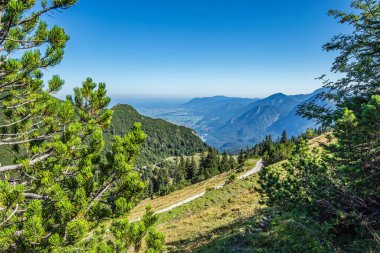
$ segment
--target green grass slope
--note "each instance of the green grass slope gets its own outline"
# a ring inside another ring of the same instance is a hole
[[[253,175],[246,179],[233,181],[220,189],[209,189],[204,196],[170,211],[159,215],[158,229],[166,235],[166,243],[169,252],[252,252],[243,250],[247,248],[247,243],[237,243],[236,236],[248,229],[253,229],[251,222],[255,217],[260,215],[261,209],[260,198],[259,194],[256,190],[258,175]]]

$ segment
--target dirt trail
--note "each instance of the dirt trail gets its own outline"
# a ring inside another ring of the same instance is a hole
[[[168,207],[156,211],[155,213],[158,214],[169,211],[184,204],[188,203],[192,201],[205,195],[206,192],[201,192],[201,193],[194,195],[186,199],[176,203]],[[262,159],[260,159],[253,168],[248,171],[242,175],[237,178],[239,179],[244,179],[260,171],[263,166],[263,164]],[[219,189],[221,188],[226,184],[223,184],[216,186],[215,189]],[[131,222],[135,222],[140,220],[141,219],[140,217],[129,221]]]

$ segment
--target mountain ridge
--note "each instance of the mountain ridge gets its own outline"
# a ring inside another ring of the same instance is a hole
[[[289,136],[296,136],[311,128],[318,127],[317,123],[303,118],[297,114],[297,109],[299,105],[305,102],[318,99],[318,95],[327,89],[321,88],[309,94],[303,94],[289,95],[279,92],[264,98],[245,98],[221,96],[205,97],[194,98],[187,102],[176,106],[160,114],[153,115],[154,117],[164,119],[176,124],[184,125],[193,129],[210,145],[220,150],[235,151],[248,146],[252,146],[263,139],[270,134],[274,138],[278,138],[285,129]],[[144,112],[149,114],[149,110],[145,110]]]

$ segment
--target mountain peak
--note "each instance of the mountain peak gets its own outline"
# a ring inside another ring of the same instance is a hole
[[[272,95],[267,98],[276,98],[289,97],[283,93],[276,93]]]

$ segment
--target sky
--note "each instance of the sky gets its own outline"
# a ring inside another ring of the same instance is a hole
[[[348,32],[349,28],[338,24],[334,18],[327,15],[329,9],[348,10],[349,0],[175,0],[81,0],[73,7],[45,18],[51,23],[61,25],[71,37],[66,48],[64,60],[57,66],[47,71],[46,78],[57,73],[67,82],[59,95],[68,94],[86,78],[91,77],[97,82],[106,82],[108,93],[111,97],[186,98],[220,95],[246,97],[262,97],[279,92],[290,94],[308,93],[322,86],[315,78],[324,74],[329,74],[332,61],[336,55],[322,51],[322,45],[330,40],[336,34]]]

